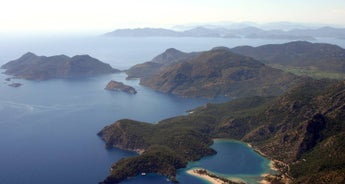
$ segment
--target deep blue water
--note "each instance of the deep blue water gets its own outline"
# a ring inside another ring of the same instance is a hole
[[[119,119],[128,118],[155,123],[162,119],[182,114],[187,110],[202,105],[208,101],[219,102],[226,99],[184,99],[155,92],[139,85],[137,80],[125,81],[125,74],[113,74],[80,80],[53,80],[41,82],[37,82],[22,80],[15,80],[24,84],[18,88],[9,87],[4,81],[5,76],[1,74],[0,95],[0,145],[1,149],[0,158],[0,183],[4,184],[27,183],[95,183],[102,180],[107,175],[110,164],[123,157],[136,155],[134,153],[116,149],[106,150],[103,142],[96,134],[105,126]],[[135,87],[138,92],[137,96],[103,90],[106,84],[111,79],[122,81]]]
[[[107,150],[104,146],[104,142],[96,135],[103,127],[123,118],[127,118],[154,123],[165,118],[183,114],[188,110],[209,102],[222,102],[225,98],[213,99],[185,99],[159,93],[139,85],[137,80],[125,80],[126,75],[122,73],[100,76],[77,80],[52,80],[39,82],[15,79],[14,81],[23,83],[23,87],[15,88],[9,87],[5,79],[9,77],[0,73],[0,184],[29,184],[33,183],[68,184],[91,184],[99,182],[107,176],[110,165],[121,158],[135,155],[135,153],[116,149]],[[65,54],[71,56],[78,54],[88,54],[110,64],[116,68],[125,69],[135,64],[149,60],[169,47],[173,47],[187,52],[205,50],[218,46],[258,45],[270,43],[282,43],[286,40],[215,39],[211,38],[107,38],[103,37],[53,38],[21,38],[15,37],[5,38],[0,36],[0,64],[17,58],[29,51],[42,55]],[[200,166],[222,175],[249,175],[249,178],[264,172],[266,161],[243,145],[220,141],[214,144],[214,148],[220,152],[216,155],[191,164],[188,167]],[[105,91],[104,87],[109,80],[116,80],[121,81],[136,88],[139,94],[135,95]],[[166,178],[153,175],[146,177],[138,177],[123,183],[161,183],[166,182]],[[200,183],[202,180],[186,175],[182,169],[177,176],[182,183]],[[251,163],[250,167],[244,163]]]

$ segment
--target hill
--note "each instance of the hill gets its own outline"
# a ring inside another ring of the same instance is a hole
[[[291,67],[297,67],[310,70],[315,70],[326,72],[331,72],[345,74],[345,49],[338,46],[324,43],[313,43],[302,41],[297,41],[281,44],[272,44],[260,46],[259,47],[243,46],[233,48],[231,51],[240,54],[254,58],[266,64],[273,65],[277,65]]]
[[[146,123],[129,120],[120,120],[113,124],[104,128],[99,134],[109,147],[117,147],[142,152],[139,156],[123,159],[112,165],[111,174],[101,183],[115,183],[132,176],[136,176],[142,172],[153,172],[162,174],[174,179],[177,169],[186,166],[186,162],[199,159],[204,156],[216,153],[209,147],[212,143],[212,138],[230,138],[244,141],[251,144],[261,153],[274,160],[282,175],[297,183],[341,183],[345,181],[345,157],[344,153],[345,143],[345,123],[345,81],[338,82],[327,80],[309,80],[280,97],[252,97],[239,99],[222,104],[209,104],[194,110],[193,114],[167,119],[155,124]],[[273,180],[278,183],[282,176],[276,176]]]
[[[70,78],[90,76],[109,73],[120,72],[119,70],[113,68],[109,65],[87,55],[78,55],[73,57],[69,57],[64,55],[50,56],[51,57],[42,56],[38,56],[30,52],[25,54],[18,59],[9,62],[1,66],[1,68],[6,69],[5,74],[12,75],[16,77],[21,78],[32,80],[45,80],[55,78]]]
[[[236,54],[224,48],[216,48],[209,51],[199,53],[189,58],[179,62],[175,62],[165,67],[162,67],[156,72],[151,75],[141,78],[140,84],[164,93],[169,93],[180,96],[187,97],[214,97],[220,95],[226,95],[234,97],[257,95],[261,95],[268,96],[281,94],[290,87],[296,85],[301,79],[291,74],[283,72],[280,70],[269,67],[258,61],[248,57]]]
[[[199,53],[186,53],[173,48],[170,48],[166,50],[161,54],[155,57],[150,61],[140,64],[135,65],[126,71],[127,75],[128,75],[127,79],[134,78],[142,78],[150,76],[154,74],[164,67],[172,64],[182,60],[186,60],[194,57]]]

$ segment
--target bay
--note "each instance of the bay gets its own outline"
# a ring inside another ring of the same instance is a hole
[[[185,111],[210,102],[215,103],[222,102],[229,99],[224,98],[210,99],[187,99],[159,93],[139,85],[139,80],[124,80],[127,76],[123,73],[72,80],[64,80],[58,79],[46,81],[32,81],[13,79],[9,82],[5,80],[8,76],[0,73],[0,184],[48,183],[53,184],[64,183],[79,184],[97,183],[106,177],[111,164],[122,158],[137,155],[135,153],[117,149],[105,150],[104,142],[96,135],[103,127],[123,118],[127,118],[154,123],[163,119],[187,113]],[[29,51],[42,55],[48,55],[65,54],[71,56],[79,54],[88,54],[110,64],[115,68],[126,69],[135,64],[150,60],[168,48],[173,47],[187,52],[207,50],[217,46],[223,46],[232,47],[240,45],[260,45],[270,43],[282,43],[286,40],[217,39],[211,38],[114,38],[93,36],[89,37],[0,37],[0,65],[12,60]],[[237,151],[237,148],[228,147],[228,143],[224,143],[225,147],[219,149],[219,154],[204,159],[191,165],[196,164],[221,174],[241,175],[233,172],[230,167],[224,166],[214,158],[221,158],[223,153],[228,153],[227,148]],[[138,94],[134,95],[105,91],[104,87],[109,80],[116,80],[137,88]],[[159,183],[166,182],[166,178],[155,175],[150,175],[146,177],[137,177],[123,183]],[[186,175],[182,169],[177,176],[182,183],[201,183],[199,179]],[[8,86],[12,81],[23,83],[22,87],[14,88]],[[265,161],[260,161],[256,166],[260,166]],[[214,146],[217,150],[217,141]]]

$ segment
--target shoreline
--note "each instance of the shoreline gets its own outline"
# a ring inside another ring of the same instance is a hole
[[[228,179],[230,178],[225,178],[218,176],[215,174],[205,169],[201,168],[193,168],[186,171],[187,174],[200,178],[209,182],[213,184],[222,184],[226,183],[233,184],[246,184],[240,179],[234,178]]]
[[[284,183],[291,183],[291,178],[286,172],[282,171],[282,168],[287,168],[288,171],[289,169],[289,165],[279,160],[274,159],[270,157],[262,152],[257,148],[252,146],[251,144],[247,143],[248,146],[256,152],[262,156],[270,160],[269,165],[271,171],[274,171],[278,173],[278,174],[267,173],[263,173],[261,176],[261,180],[258,181],[258,183],[263,184],[270,184],[273,182],[271,181],[277,180]]]
[[[270,179],[271,180],[276,177],[276,176],[271,173],[265,173],[261,174],[261,179],[257,182],[260,184],[271,184],[271,183]],[[270,170],[275,171],[280,173],[278,168],[275,166],[276,162],[272,160],[270,160],[269,164]]]
[[[233,139],[215,138],[212,140],[217,141],[233,141],[245,144],[247,146],[255,152],[265,158],[270,162],[268,164],[269,170],[259,176],[260,177],[257,181],[257,183],[264,184],[271,184],[273,180],[275,180],[279,178],[285,182],[283,183],[288,183],[288,180],[284,173],[282,172],[280,166],[286,166],[286,164],[284,162],[274,159],[269,156],[265,154],[260,150],[256,147],[247,142],[245,142]],[[238,182],[238,181],[243,183],[243,181],[241,180],[234,180],[230,179],[233,181]]]

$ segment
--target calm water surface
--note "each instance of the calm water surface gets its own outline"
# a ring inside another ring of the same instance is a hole
[[[163,119],[183,114],[188,110],[209,102],[220,102],[228,100],[224,98],[214,99],[185,99],[159,93],[139,85],[137,80],[125,80],[126,75],[121,73],[76,80],[52,80],[40,82],[14,79],[14,82],[21,82],[23,86],[16,88],[9,87],[5,80],[8,76],[0,73],[0,184],[29,184],[33,183],[68,184],[93,184],[102,180],[107,176],[110,165],[121,158],[135,155],[135,153],[116,149],[106,150],[103,141],[96,135],[103,127],[123,118],[127,118],[154,123]],[[88,54],[110,64],[115,68],[125,69],[135,64],[149,60],[166,49],[172,47],[188,52],[193,51],[207,50],[217,46],[223,46],[232,47],[240,45],[260,45],[270,43],[282,43],[287,41],[282,40],[215,39],[211,38],[119,38],[95,37],[59,38],[21,38],[15,37],[5,38],[0,36],[0,65],[12,60],[29,51],[42,55],[65,54],[71,56],[78,54]],[[241,177],[246,179],[250,182],[255,182],[259,174],[266,171],[267,160],[259,156],[243,144],[225,141],[216,141],[213,147],[218,151],[217,155],[205,158],[198,162],[190,163],[188,168],[197,167],[204,167],[220,175]],[[105,91],[104,88],[109,80],[121,81],[136,88],[139,94],[135,95]],[[153,174],[146,177],[136,177],[123,183],[163,183],[167,182],[165,178]],[[204,181],[187,175],[182,169],[177,177],[183,183],[199,183]],[[249,167],[246,163],[252,163]]]

